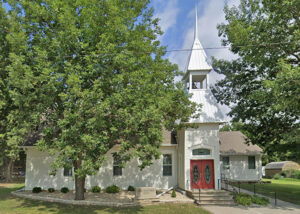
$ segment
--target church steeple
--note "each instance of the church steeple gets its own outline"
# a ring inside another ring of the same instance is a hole
[[[198,33],[198,18],[197,5],[196,3],[195,10],[195,23],[194,36],[194,40],[191,52],[189,58],[189,63],[187,67],[187,72],[190,71],[201,71],[205,70],[210,71],[212,70],[212,67],[209,65],[206,54],[200,41],[199,42]]]
[[[205,52],[198,37],[198,16],[197,5],[196,3],[195,10],[195,19],[194,40],[193,45],[188,59],[188,63],[186,69],[186,73],[184,77],[185,80],[188,84],[189,89],[207,89],[209,84],[208,79],[208,75],[212,68],[208,62],[208,60]]]
[[[192,95],[190,99],[194,102],[202,105],[200,114],[199,118],[190,119],[188,123],[222,123],[223,119],[222,113],[218,107],[218,105],[209,87],[209,73],[211,72],[212,68],[208,61],[206,54],[200,42],[198,37],[204,29],[198,29],[198,16],[197,5],[196,3],[195,12],[195,20],[194,39],[192,48],[188,59],[188,63],[186,67],[185,74],[183,78],[187,86],[187,92]]]

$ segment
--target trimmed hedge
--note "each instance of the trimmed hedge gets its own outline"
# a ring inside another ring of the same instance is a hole
[[[55,192],[55,189],[53,188],[48,188],[48,192],[51,193]]]
[[[120,192],[120,188],[119,187],[115,185],[110,185],[112,186],[108,186],[106,189],[106,193],[116,193]]]
[[[93,186],[91,190],[93,193],[100,193],[101,192],[101,188],[98,186]]]
[[[68,193],[69,191],[68,187],[62,187],[60,191],[63,193]]]
[[[42,188],[40,187],[34,187],[32,190],[33,193],[38,193],[42,192]]]

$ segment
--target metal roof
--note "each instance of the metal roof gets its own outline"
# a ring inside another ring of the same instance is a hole
[[[212,68],[208,62],[207,57],[202,45],[198,38],[198,24],[197,19],[198,21],[197,12],[197,6],[196,9],[196,16],[195,25],[194,42],[188,60],[188,65],[186,69],[186,72],[191,71],[209,70],[208,71],[212,70]]]
[[[287,164],[296,164],[296,165],[298,164],[292,161],[282,161],[280,162],[271,162],[267,164],[266,163],[265,169],[281,169]]]
[[[198,90],[190,90],[189,93],[193,95],[190,99],[191,101],[202,105],[200,112],[200,117],[193,119],[192,117],[189,121],[189,123],[222,123],[225,121],[224,116],[220,109],[219,108],[218,104],[210,89],[202,89]]]
[[[187,67],[187,72],[192,71],[197,71],[208,70],[208,71],[212,70],[212,68],[209,64],[205,51],[204,52],[203,47],[197,37],[196,36],[193,45],[188,61],[189,63]]]

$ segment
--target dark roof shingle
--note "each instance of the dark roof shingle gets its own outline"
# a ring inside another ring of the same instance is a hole
[[[250,141],[248,145],[246,139],[248,138],[239,131],[232,131],[230,132],[220,132],[220,151],[221,155],[235,155],[244,154],[242,155],[249,154],[261,154],[262,150],[259,146],[255,145],[253,145]]]

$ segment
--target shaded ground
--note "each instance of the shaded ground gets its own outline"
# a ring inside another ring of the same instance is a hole
[[[101,193],[93,193],[89,191],[85,193],[85,201],[99,202],[108,203],[133,203],[134,201],[135,196],[135,192],[130,191],[126,191],[124,190],[114,194],[109,194],[102,190]],[[60,191],[56,191],[52,193],[50,193],[47,191],[43,191],[39,193],[32,193],[32,191],[22,191],[17,193],[19,194],[36,197],[37,196],[49,199],[51,198],[56,199],[70,200],[74,200],[75,196],[75,191],[70,191],[67,193],[61,193]],[[179,192],[176,192],[176,196],[175,198],[171,197],[171,191],[168,192],[158,198],[161,201],[171,201],[179,203],[181,202],[182,203],[189,202],[193,203],[193,200],[191,199]]]
[[[174,214],[178,214],[182,213],[187,214],[209,214],[210,212],[206,211],[201,208],[196,206],[193,204],[173,204],[159,205],[143,207],[119,208],[95,207],[64,205],[56,203],[52,203],[22,199],[13,196],[9,193],[23,187],[23,184],[14,184],[16,185],[4,186],[0,186],[0,214],[16,214],[14,213],[22,214],[45,214],[51,213],[60,214],[71,213],[78,214],[82,213],[89,214],[107,214],[111,213],[116,214],[166,214],[170,213]]]

